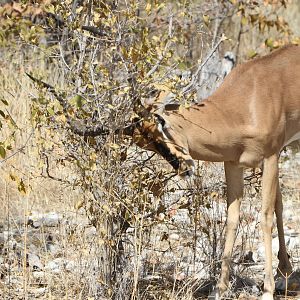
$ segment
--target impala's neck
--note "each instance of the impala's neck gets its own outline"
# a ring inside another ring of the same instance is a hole
[[[184,136],[187,140],[189,151],[193,159],[215,161],[221,161],[236,160],[240,154],[242,145],[237,144],[241,141],[240,136],[242,131],[240,126],[243,126],[244,121],[241,117],[231,114],[231,111],[223,108],[221,100],[212,97],[198,105],[195,105],[188,109],[184,109],[179,112],[174,112],[167,114],[167,118],[169,121],[171,128],[180,135]]]

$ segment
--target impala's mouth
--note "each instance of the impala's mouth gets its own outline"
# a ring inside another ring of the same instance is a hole
[[[194,173],[194,169],[195,169],[194,165],[194,161],[192,159],[189,159],[181,161],[180,166],[179,176],[183,178],[191,177]]]

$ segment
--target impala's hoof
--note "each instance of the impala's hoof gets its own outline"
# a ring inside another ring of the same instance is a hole
[[[208,296],[208,300],[221,300],[221,296],[220,292],[218,288],[214,288],[216,289]]]
[[[264,293],[261,299],[262,300],[274,300],[273,296],[274,295],[268,292],[266,293]]]

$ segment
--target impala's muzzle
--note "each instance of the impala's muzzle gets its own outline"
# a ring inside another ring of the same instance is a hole
[[[178,170],[180,166],[180,164],[179,160],[175,155],[171,153],[170,149],[163,144],[158,142],[154,142],[154,144],[157,150],[162,156],[163,158],[167,160],[167,162],[171,164],[172,167],[176,170]]]
[[[171,153],[170,149],[165,145],[162,143],[158,142],[154,142],[154,145],[157,151],[177,172],[181,177],[188,177],[194,174],[194,163],[192,159],[188,159],[180,158],[175,155]]]

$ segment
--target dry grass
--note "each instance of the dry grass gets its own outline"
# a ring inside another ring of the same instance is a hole
[[[123,237],[124,250],[117,267],[110,264],[114,263],[105,251],[105,241],[91,224],[82,209],[75,209],[74,205],[84,198],[78,190],[62,182],[50,179],[47,174],[41,155],[42,147],[53,147],[49,170],[52,176],[67,180],[76,175],[70,166],[54,165],[55,160],[65,154],[57,136],[48,136],[47,128],[34,129],[30,117],[31,96],[37,93],[23,72],[37,69],[45,77],[49,77],[54,85],[62,85],[63,81],[55,67],[51,68],[44,62],[43,57],[25,57],[20,49],[13,54],[9,49],[4,55],[0,65],[0,96],[7,100],[10,104],[7,110],[18,126],[12,151],[7,154],[12,157],[1,163],[0,178],[1,189],[0,202],[0,229],[8,232],[8,237],[0,245],[7,268],[1,271],[3,275],[0,281],[0,293],[3,299],[102,299],[106,298],[121,299],[194,299],[196,294],[201,300],[201,288],[218,274],[224,233],[225,215],[225,186],[221,164],[200,164],[198,177],[191,183],[184,183],[176,180],[169,184],[162,202],[168,209],[148,229],[144,226],[148,221],[147,217],[137,218]],[[257,252],[257,243],[261,241],[258,229],[258,214],[260,203],[256,200],[257,194],[254,188],[257,183],[253,183],[246,188],[246,198],[244,202],[243,217],[234,257],[234,273],[252,278],[261,283],[262,263],[259,262],[252,266],[247,266],[240,261],[247,251]],[[292,164],[283,171],[284,196],[297,205],[294,211],[300,211],[299,186],[299,164]],[[56,212],[61,217],[54,227],[42,226],[32,229],[28,220],[35,210],[40,213]],[[26,258],[27,253],[37,253],[43,267],[39,269],[30,264]],[[113,268],[121,271],[116,276],[114,286],[107,286],[105,275]],[[2,140],[9,136],[10,129],[5,127],[1,132]],[[25,184],[26,193],[19,192],[17,187],[21,180]],[[240,299],[250,299],[250,292],[245,289]],[[229,295],[229,299],[236,299],[237,295],[233,290]],[[295,231],[300,233],[299,222],[289,226],[296,226]],[[50,144],[39,144],[41,137]],[[295,268],[299,268],[299,260],[293,263]],[[159,200],[154,198],[153,206],[158,205]],[[292,257],[300,257],[300,252],[292,254]],[[13,182],[10,175],[19,178]],[[50,246],[56,247],[56,251],[49,250]],[[116,249],[113,240],[111,250]],[[60,267],[55,271],[53,263]],[[178,191],[172,194],[174,186]],[[233,286],[236,278],[232,282]]]

